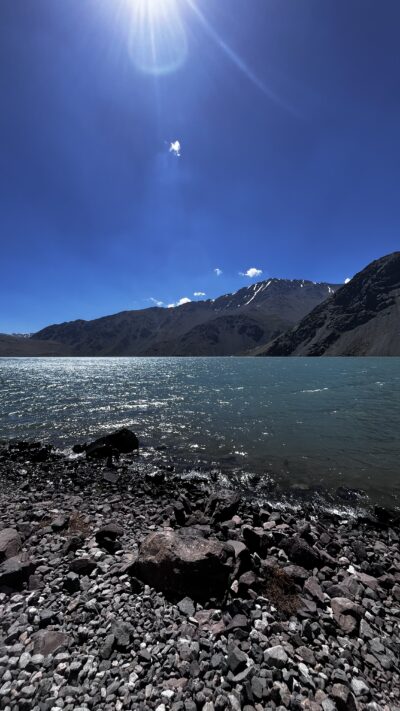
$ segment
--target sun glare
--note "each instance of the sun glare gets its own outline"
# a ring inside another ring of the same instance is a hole
[[[179,68],[184,62],[187,52],[187,41],[185,28],[181,17],[179,0],[127,0],[130,12],[130,51],[136,65],[142,72],[158,75],[169,73]]]
[[[175,7],[176,9],[177,0],[129,0],[133,6],[137,6],[138,11],[140,14],[144,14],[148,13],[154,16],[158,15],[162,15],[164,16]]]

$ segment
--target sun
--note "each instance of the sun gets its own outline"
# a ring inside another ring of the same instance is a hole
[[[182,0],[124,0],[129,8],[130,42],[130,51],[137,68],[146,73],[157,75],[167,74],[177,70],[184,63],[187,53],[187,43],[186,30],[181,16]]]
[[[177,6],[177,0],[130,0],[131,4],[137,7],[138,14],[142,16],[142,17],[146,15],[155,18],[164,18],[167,20],[171,12],[176,12]]]

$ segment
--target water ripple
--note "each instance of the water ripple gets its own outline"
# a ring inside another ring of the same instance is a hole
[[[327,484],[355,486],[398,496],[400,492],[399,454],[400,408],[400,358],[249,359],[243,358],[132,358],[24,359],[2,358],[0,362],[0,438],[31,438],[54,442],[64,448],[78,441],[89,440],[114,428],[125,426],[136,430],[145,445],[165,443],[175,451],[195,458],[196,454],[222,468],[225,463],[266,476],[272,470],[277,478],[288,479],[295,485],[322,481]]]

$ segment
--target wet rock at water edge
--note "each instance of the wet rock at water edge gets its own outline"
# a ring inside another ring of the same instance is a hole
[[[97,439],[92,443],[86,446],[85,451],[88,458],[92,457],[94,458],[105,459],[111,457],[114,450],[119,454],[125,454],[134,452],[139,450],[139,441],[137,437],[133,432],[126,428],[123,428],[115,432]]]

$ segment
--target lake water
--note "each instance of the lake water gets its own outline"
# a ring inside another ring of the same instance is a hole
[[[243,358],[53,358],[1,358],[0,363],[0,438],[41,439],[65,448],[77,442],[89,440],[116,428],[125,426],[133,429],[146,446],[165,444],[175,456],[181,456],[197,467],[215,466],[233,477],[256,473],[266,478],[271,476],[285,486],[322,485],[331,489],[343,485],[365,489],[372,497],[400,501],[400,358],[323,358],[319,359]]]

